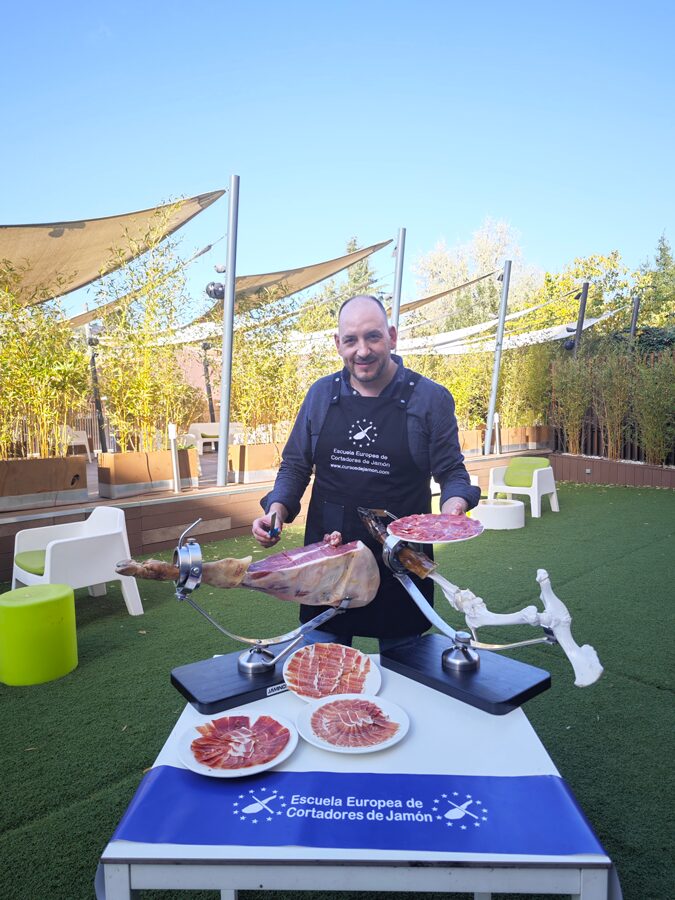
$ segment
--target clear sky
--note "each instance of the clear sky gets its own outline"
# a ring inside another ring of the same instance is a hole
[[[670,0],[514,2],[439,0],[332,0],[238,0],[105,0],[23,1],[2,3],[2,138],[0,142],[0,224],[34,223],[113,215],[228,186],[231,173],[241,176],[237,274],[251,274],[307,264],[341,255],[351,235],[364,245],[396,236],[399,227],[407,228],[404,298],[417,296],[412,264],[442,238],[450,245],[466,242],[487,216],[508,221],[519,233],[525,262],[554,272],[576,257],[618,249],[631,268],[652,256],[661,232],[675,243],[674,127],[675,3]],[[185,256],[223,235],[228,216],[224,197],[182,230]],[[225,241],[191,267],[191,284],[201,286],[214,278],[213,264],[225,258]],[[394,263],[387,249],[373,258],[378,275],[392,284]]]

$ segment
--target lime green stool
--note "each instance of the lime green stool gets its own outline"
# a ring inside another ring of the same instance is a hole
[[[69,585],[57,584],[45,584],[19,588],[0,595],[0,682],[14,686],[34,685],[57,679],[71,672],[78,664],[75,610],[73,589]]]

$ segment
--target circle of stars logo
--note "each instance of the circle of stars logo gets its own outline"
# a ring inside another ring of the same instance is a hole
[[[248,794],[239,794],[237,800],[233,802],[232,813],[242,822],[247,821],[255,825],[264,822],[272,822],[275,815],[280,816],[287,805],[285,801],[285,796],[276,792],[269,793],[265,787],[249,789]]]
[[[366,418],[355,420],[357,421],[349,428],[348,437],[351,443],[356,446],[364,446],[369,447],[374,443],[378,435],[376,427],[372,421]]]
[[[474,799],[471,794],[465,794],[463,801],[457,790],[451,794],[442,793],[439,798],[434,798],[432,812],[436,814],[435,818],[451,828],[457,827],[461,830],[467,830],[472,827],[479,828],[488,821],[488,810],[478,798]]]

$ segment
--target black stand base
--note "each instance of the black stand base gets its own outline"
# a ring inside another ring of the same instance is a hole
[[[432,688],[494,715],[506,714],[550,687],[551,680],[549,672],[489,651],[479,650],[480,664],[478,669],[457,674],[445,671],[441,664],[442,653],[452,645],[450,639],[440,634],[429,634],[381,653],[380,660],[383,667],[388,668]]]
[[[287,690],[283,677],[283,660],[277,663],[274,668],[262,673],[252,674],[242,673],[238,668],[238,660],[242,650],[225,655],[215,657],[178,667],[171,671],[171,684],[202,714],[212,714],[270,696]],[[279,653],[284,645],[274,645],[274,653]]]

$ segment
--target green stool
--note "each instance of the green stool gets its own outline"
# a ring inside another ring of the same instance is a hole
[[[8,685],[18,686],[39,684],[59,678],[71,672],[78,663],[75,610],[73,589],[69,585],[57,584],[45,584],[19,588],[0,595],[0,681]]]

